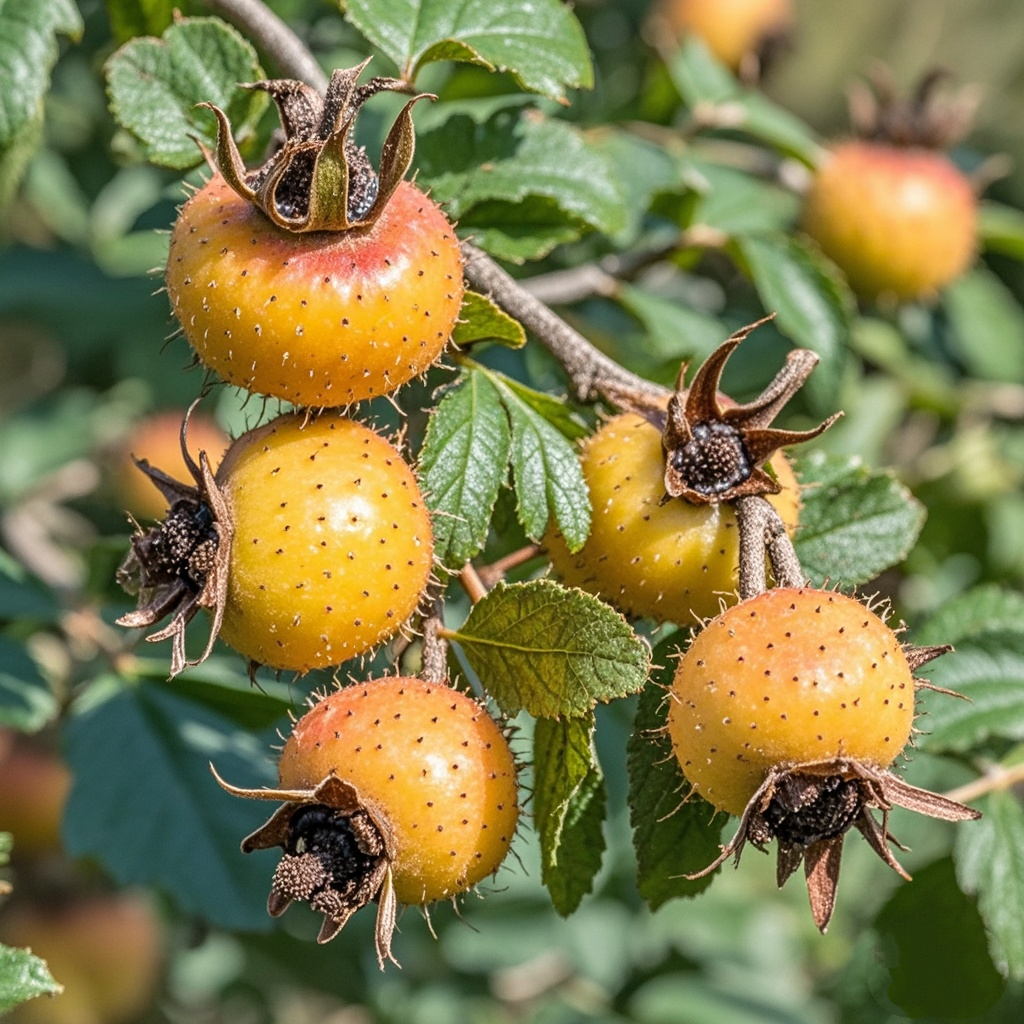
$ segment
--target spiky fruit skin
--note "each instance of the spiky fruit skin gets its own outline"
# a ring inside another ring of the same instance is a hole
[[[72,779],[69,770],[56,754],[33,745],[16,734],[10,734],[9,746],[0,750],[0,832],[10,832],[14,841],[13,855],[17,857],[36,857],[61,851],[61,822]],[[0,748],[5,744],[9,734],[4,730],[0,735]]]
[[[885,769],[909,741],[914,714],[914,679],[896,635],[882,619],[858,601],[839,593],[810,589],[776,588],[729,608],[698,633],[676,667],[668,708],[668,730],[683,773],[698,793],[718,808],[739,816],[771,768],[841,758]]]
[[[401,182],[378,221],[369,228],[340,232],[293,233],[278,229],[216,174],[183,207],[172,232],[166,276],[167,289],[175,315],[201,361],[231,383],[248,390],[312,407],[340,406],[389,392],[423,372],[441,355],[459,313],[463,291],[460,249],[453,228],[437,205],[411,183]]]
[[[757,50],[765,38],[782,34],[792,22],[792,0],[663,0],[658,9],[661,16],[677,35],[692,33],[702,39],[715,57],[733,70],[738,69],[744,56]]]
[[[0,941],[12,946],[27,947],[47,962],[54,979],[64,986],[64,993],[51,997],[43,996],[19,1005],[8,1018],[14,1024],[117,1024],[138,1019],[154,999],[163,960],[162,927],[148,902],[136,895],[104,893],[74,898],[71,902],[49,905],[24,903],[8,908],[0,918]]]
[[[155,414],[139,422],[132,430],[130,435],[117,451],[112,469],[112,482],[117,498],[126,510],[139,521],[161,520],[169,507],[163,496],[138,469],[132,458],[144,459],[177,480],[188,480],[189,473],[181,453],[180,432],[185,410],[174,410]],[[231,439],[211,418],[193,412],[188,421],[188,442],[194,458],[200,450],[205,451],[215,470]]]
[[[802,227],[844,272],[855,292],[867,299],[888,296],[902,301],[929,296],[961,274],[972,263],[977,247],[977,200],[968,179],[945,155],[929,149],[900,147],[871,142],[851,141],[835,145],[813,180],[804,202]]]
[[[494,872],[505,858],[518,821],[515,763],[508,744],[496,722],[471,698],[446,686],[406,677],[393,677],[353,685],[331,693],[297,722],[285,745],[278,769],[282,789],[312,789],[331,772],[355,786],[368,809],[389,831],[395,894],[403,904],[425,904],[466,890]]]
[[[334,665],[363,652],[395,633],[414,611],[431,573],[433,550],[430,517],[414,474],[393,444],[355,420],[329,414],[306,422],[302,415],[285,415],[239,437],[227,452],[216,476],[234,519],[228,589],[221,638],[253,661],[276,668],[299,671]]]
[[[689,624],[717,613],[722,599],[734,598],[738,584],[738,531],[735,514],[728,503],[695,505],[678,498],[661,505],[665,493],[663,444],[658,430],[640,415],[627,413],[612,418],[585,442],[580,457],[594,512],[590,537],[578,552],[570,553],[560,533],[551,533],[547,550],[556,572],[565,583],[598,595],[628,615]],[[783,491],[769,498],[791,533],[796,528],[799,509],[799,487],[792,469],[782,455],[771,462]]]

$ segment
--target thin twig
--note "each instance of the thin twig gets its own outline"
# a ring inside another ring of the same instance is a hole
[[[477,570],[479,579],[488,589],[503,578],[507,572],[537,557],[542,551],[541,545],[529,544],[489,564],[481,567]]]
[[[260,0],[203,0],[207,8],[239,27],[268,55],[283,73],[305,82],[322,93],[326,91],[328,78],[306,45],[292,29]]]
[[[438,601],[432,614],[423,620],[422,666],[420,675],[425,681],[439,684],[446,682],[448,676],[447,667],[448,642],[438,633],[443,626],[441,606]]]
[[[1024,763],[1006,767],[998,766],[976,779],[944,794],[945,798],[961,803],[970,803],[975,800],[990,793],[1004,790],[1024,782]]]
[[[468,562],[460,572],[460,583],[474,605],[487,596],[488,590],[473,566]]]
[[[555,356],[565,369],[577,398],[584,402],[603,397],[615,405],[635,397],[644,397],[657,401],[668,398],[670,392],[667,388],[637,376],[594,347],[589,341],[532,295],[484,252],[468,242],[462,242],[465,277],[474,288],[488,295],[503,309],[518,320]]]
[[[741,600],[746,600],[764,592],[767,587],[765,559],[766,549],[776,587],[799,587],[804,585],[806,578],[784,524],[776,509],[761,495],[752,495],[738,499],[735,504],[740,537],[739,545],[740,553],[739,588]]]

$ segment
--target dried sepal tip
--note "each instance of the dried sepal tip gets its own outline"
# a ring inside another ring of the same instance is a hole
[[[406,81],[378,76],[359,86],[356,82],[368,63],[369,59],[352,68],[334,71],[324,96],[302,81],[286,79],[266,80],[245,85],[269,93],[277,106],[286,139],[260,167],[247,170],[236,145],[227,114],[211,103],[200,104],[217,118],[217,142],[215,155],[207,155],[234,191],[259,209],[278,227],[289,232],[344,231],[368,227],[376,221],[411,165],[415,144],[411,111],[417,100],[434,97],[425,93],[414,95],[398,115],[383,144],[378,173],[354,138],[354,124],[360,108],[370,97],[382,91],[410,92]]]

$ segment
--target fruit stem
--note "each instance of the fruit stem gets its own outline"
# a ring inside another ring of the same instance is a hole
[[[943,794],[948,799],[960,803],[969,803],[990,793],[1005,790],[1024,781],[1024,763],[1004,767],[998,765],[978,778]]]
[[[444,605],[439,599],[430,615],[423,620],[422,625],[423,634],[421,678],[430,683],[446,684],[448,677],[447,663],[448,643],[440,633],[443,626],[442,610]]]
[[[471,564],[467,563],[460,572],[460,582],[467,595],[475,605],[488,594],[488,588],[481,579],[476,570]]]
[[[806,578],[784,524],[775,508],[761,495],[751,495],[736,499],[735,506],[740,538],[739,545],[739,591],[741,600],[746,600],[764,592],[767,587],[765,556],[766,550],[776,586],[797,588],[804,585]]]
[[[322,94],[327,90],[328,78],[302,40],[271,10],[260,0],[203,0],[204,6],[229,21],[244,28],[247,33],[282,71],[286,72],[292,77],[304,81]]]
[[[512,552],[477,570],[479,580],[488,589],[504,578],[507,572],[522,565],[539,556],[542,550],[539,544],[529,544]]]

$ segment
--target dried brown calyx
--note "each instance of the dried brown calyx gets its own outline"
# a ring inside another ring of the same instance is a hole
[[[170,675],[175,676],[187,667],[201,663],[210,653],[221,626],[226,598],[233,522],[229,507],[217,485],[205,452],[200,452],[198,465],[187,449],[187,414],[181,428],[181,453],[194,481],[191,485],[176,480],[143,459],[135,462],[166,498],[170,509],[162,522],[146,529],[136,523],[129,551],[116,573],[119,584],[130,594],[137,596],[138,607],[115,621],[120,625],[132,628],[148,628],[171,614],[170,624],[145,638],[152,643],[173,638]],[[201,608],[212,610],[213,621],[207,645],[199,658],[189,661],[185,647],[185,631],[189,623]]]
[[[415,142],[411,113],[414,103],[430,94],[415,94],[404,107],[387,135],[381,154],[379,172],[374,170],[362,147],[356,145],[353,129],[360,108],[370,97],[382,91],[410,92],[407,82],[378,76],[359,86],[355,83],[370,59],[353,68],[333,72],[325,96],[298,80],[265,80],[244,86],[269,92],[278,108],[286,139],[261,167],[247,170],[236,146],[226,114],[213,104],[199,104],[215,113],[218,123],[216,166],[234,191],[261,210],[276,226],[291,232],[340,231],[369,227],[376,221],[411,165]]]
[[[915,147],[940,150],[948,149],[966,135],[972,124],[980,99],[980,92],[976,86],[966,86],[955,92],[940,93],[940,88],[951,76],[947,70],[937,69],[925,74],[908,99],[898,96],[891,74],[886,67],[878,65],[869,72],[867,82],[857,81],[850,86],[848,96],[851,123],[855,133],[860,138],[902,147]]]
[[[889,814],[895,805],[938,819],[954,822],[980,818],[980,812],[939,794],[910,785],[889,770],[852,759],[840,758],[778,766],[771,771],[745,807],[737,831],[713,863],[688,878],[704,877],[732,856],[738,864],[744,846],[749,842],[761,849],[774,839],[777,843],[777,882],[780,888],[803,863],[812,914],[818,929],[825,933],[835,906],[844,837],[851,827],[858,829],[876,854],[905,880],[911,878],[890,850],[890,844],[906,850],[889,832]],[[904,648],[911,670],[952,649],[948,646]],[[932,688],[926,680],[917,680],[918,687]],[[881,811],[881,822],[871,811]]]
[[[323,944],[334,938],[357,910],[375,900],[378,904],[375,940],[379,966],[392,959],[391,943],[398,911],[392,876],[391,838],[385,825],[364,805],[355,787],[331,774],[311,790],[243,789],[228,784],[211,768],[220,786],[233,795],[253,799],[284,801],[265,824],[243,840],[241,850],[246,853],[280,846],[284,852],[273,876],[267,907],[270,914],[277,918],[295,901],[305,901],[324,918],[316,941]]]
[[[645,409],[644,414],[662,430],[665,453],[665,487],[668,498],[681,498],[695,504],[713,504],[747,496],[779,493],[781,487],[763,467],[778,449],[812,439],[828,428],[838,417],[838,412],[808,432],[773,429],[770,425],[787,402],[799,390],[818,361],[817,354],[803,348],[790,352],[785,365],[758,398],[747,404],[724,403],[719,392],[721,374],[730,355],[753,330],[771,318],[766,318],[738,330],[713,352],[697,370],[688,388],[684,385],[685,364],[680,371],[676,391],[669,397],[667,410],[659,415]]]

